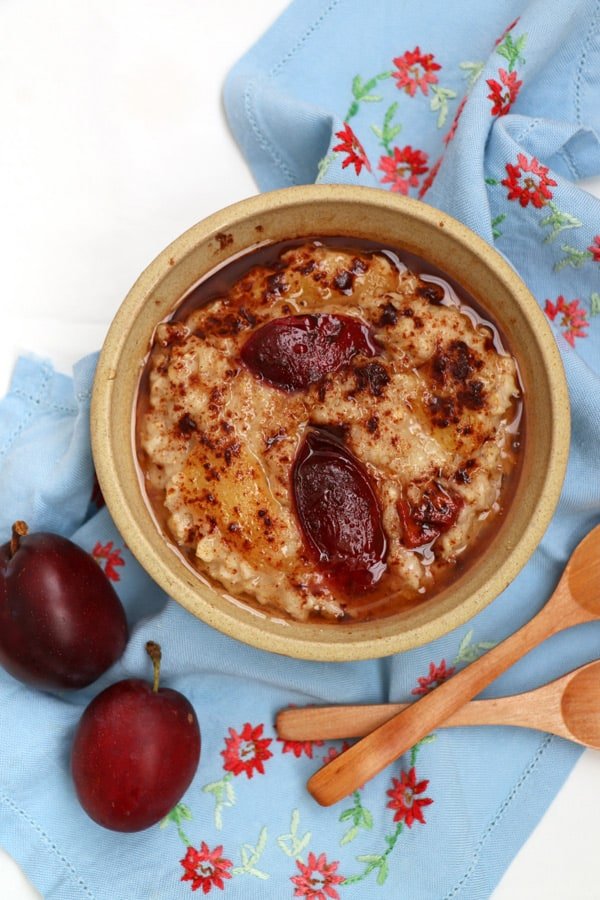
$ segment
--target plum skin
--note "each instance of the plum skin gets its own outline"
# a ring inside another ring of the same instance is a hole
[[[72,749],[71,768],[77,796],[82,807],[95,822],[108,829],[121,832],[133,832],[146,829],[164,818],[183,796],[194,776],[200,759],[201,739],[197,717],[191,703],[178,691],[166,688],[153,691],[152,685],[141,679],[132,678],[115,683],[96,696],[84,711],[76,731]]]
[[[34,687],[44,689],[79,689],[92,683],[123,654],[128,638],[128,628],[124,610],[116,592],[97,562],[83,549],[66,538],[53,533],[39,532],[20,536],[16,552],[11,552],[10,542],[0,547],[0,664],[15,678]]]

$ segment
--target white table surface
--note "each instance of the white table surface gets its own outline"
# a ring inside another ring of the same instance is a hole
[[[78,357],[99,347],[111,319],[133,281],[152,258],[176,236],[205,215],[258,191],[224,121],[220,96],[225,73],[287,5],[287,0],[68,0],[0,0],[0,243],[2,263],[0,346],[0,394],[5,392],[16,355],[25,350],[48,356],[66,373]],[[560,900],[597,900],[600,896],[598,801],[600,797],[600,755],[586,750],[559,795],[494,892],[494,900],[553,898]],[[27,900],[38,896],[12,859],[0,849],[0,900]],[[600,196],[600,178],[592,187]]]

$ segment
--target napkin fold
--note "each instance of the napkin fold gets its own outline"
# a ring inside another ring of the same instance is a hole
[[[563,740],[523,729],[441,729],[346,801],[325,810],[306,793],[305,781],[325,759],[343,750],[343,742],[282,742],[272,728],[275,711],[290,704],[411,700],[431,689],[528,620],[547,600],[573,547],[600,518],[597,448],[600,444],[600,202],[576,185],[579,179],[600,173],[598,85],[600,80],[600,3],[569,0],[493,3],[465,0],[458,4],[400,4],[386,0],[304,0],[294,3],[230,74],[224,90],[227,115],[261,189],[320,180],[367,184],[420,197],[459,218],[494,245],[520,273],[541,304],[563,355],[572,401],[573,433],[568,473],[558,510],[538,551],[509,588],[472,622],[428,646],[383,660],[327,664],[290,660],[244,646],[197,620],[164,595],[134,560],[110,519],[95,482],[88,435],[89,400],[96,357],[83,359],[69,379],[40,359],[19,359],[8,396],[0,404],[0,540],[15,519],[27,519],[32,530],[52,530],[69,536],[92,554],[113,582],[126,608],[133,635],[122,659],[94,685],[74,693],[31,691],[0,670],[0,842],[20,863],[31,880],[48,900],[171,900],[197,892],[246,900],[410,898],[416,900],[488,897],[557,791],[581,751]],[[125,676],[150,676],[143,644],[150,638],[163,644],[163,684],[184,691],[196,708],[204,742],[199,771],[181,803],[158,825],[137,835],[114,834],[93,824],[78,806],[68,772],[72,734],[84,706],[105,686]],[[485,692],[488,697],[530,689],[598,656],[600,625],[594,623],[557,635],[513,667]]]

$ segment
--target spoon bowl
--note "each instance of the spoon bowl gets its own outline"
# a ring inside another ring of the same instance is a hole
[[[562,695],[560,706],[561,715],[565,725],[575,741],[593,749],[600,749],[600,660],[577,671],[566,686]]]

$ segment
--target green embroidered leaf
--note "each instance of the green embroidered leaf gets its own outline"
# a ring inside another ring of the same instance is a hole
[[[381,855],[360,855],[356,857],[357,861],[362,862],[369,863],[373,863],[376,865],[380,865],[383,858]]]
[[[590,316],[592,317],[600,315],[600,293],[592,292],[590,299]]]
[[[163,819],[160,823],[160,828],[165,828],[171,821],[177,824],[181,824],[184,821],[191,821],[193,817],[190,808],[182,803],[178,803]]]
[[[352,94],[355,99],[360,100],[362,95],[363,90],[362,79],[360,75],[356,75],[352,81]]]
[[[278,845],[282,851],[288,856],[295,859],[301,859],[300,855],[310,841],[311,837],[311,832],[306,832],[300,839],[297,834],[300,821],[300,815],[298,810],[294,809],[292,813],[289,833],[278,836],[277,841]]]
[[[562,212],[554,201],[549,201],[547,205],[551,212],[549,215],[540,220],[539,226],[543,228],[549,226],[551,230],[544,240],[544,243],[549,243],[554,240],[559,233],[564,230],[582,227],[582,222],[571,214]]]
[[[593,254],[587,250],[583,251],[564,243],[561,248],[565,256],[555,264],[554,271],[558,272],[567,266],[574,268],[581,268],[588,260],[593,259]]]
[[[355,811],[354,806],[342,812],[339,818],[340,822],[349,820],[354,818]]]
[[[484,179],[486,184],[495,186],[499,184],[499,181],[491,177],[487,177]]]
[[[354,826],[346,832],[343,836],[340,841],[340,845],[345,845],[349,843],[354,840],[357,836],[359,832],[359,828],[356,826]]]
[[[191,821],[193,817],[190,809],[184,803],[179,803],[160,821],[160,829],[165,828],[171,821],[175,824],[179,837],[189,847],[192,844],[183,830],[182,822],[187,821]]]
[[[222,812],[225,807],[232,807],[236,801],[235,791],[231,783],[232,777],[231,773],[227,773],[223,778],[218,781],[207,784],[202,789],[203,792],[213,794],[215,802],[214,818],[216,829],[221,830],[223,826],[223,821]]]
[[[245,843],[240,849],[240,853],[242,862],[242,866],[235,867],[231,873],[237,875],[248,874],[263,880],[271,876],[255,867],[265,849],[267,841],[267,828],[263,827],[260,832],[256,847],[249,843]]]
[[[383,885],[387,879],[389,873],[389,869],[387,859],[384,859],[381,866],[380,866],[376,881],[379,886]]]
[[[269,874],[255,868],[250,868],[247,873],[262,880],[266,880],[270,877]]]
[[[368,103],[375,102],[379,102],[383,99],[381,95],[371,94],[367,94],[369,95],[365,95],[361,98],[362,102]]]
[[[394,102],[387,109],[383,120],[383,124],[381,128],[375,125],[371,125],[371,129],[378,139],[380,144],[384,147],[388,155],[393,155],[392,142],[401,130],[401,125],[397,124],[393,126],[392,121],[398,109],[398,103]]]
[[[507,214],[503,213],[497,216],[491,221],[492,233],[494,239],[501,237],[503,233],[500,230],[498,226],[505,220]]]
[[[268,835],[266,827],[263,827],[259,835],[259,839],[256,846],[256,850],[259,855],[263,853],[266,846],[267,840]]]
[[[485,651],[490,649],[496,645],[496,642],[483,641],[475,644],[471,643],[474,632],[472,628],[461,641],[457,654],[452,663],[456,665],[463,663],[471,663],[480,657]]]
[[[474,633],[474,629],[470,629],[463,638],[460,643],[455,661],[456,662],[460,661],[464,652],[466,651],[470,644]]]
[[[512,72],[518,62],[525,63],[525,60],[522,56],[522,51],[525,45],[527,38],[527,34],[522,34],[515,42],[510,32],[508,33],[503,41],[496,49],[498,54],[507,59],[509,72]]]
[[[373,826],[373,817],[370,811],[363,807],[362,812],[362,823],[365,828],[370,830]]]
[[[484,68],[485,64],[483,61],[471,62],[473,61],[466,61],[459,63],[459,68],[464,71],[464,76],[468,82],[468,89],[471,89],[480,76]]]
[[[431,85],[432,91],[432,97],[430,101],[430,109],[433,111],[439,111],[437,122],[437,127],[442,128],[446,120],[448,113],[448,100],[453,99],[457,96],[456,91],[435,85]]]

